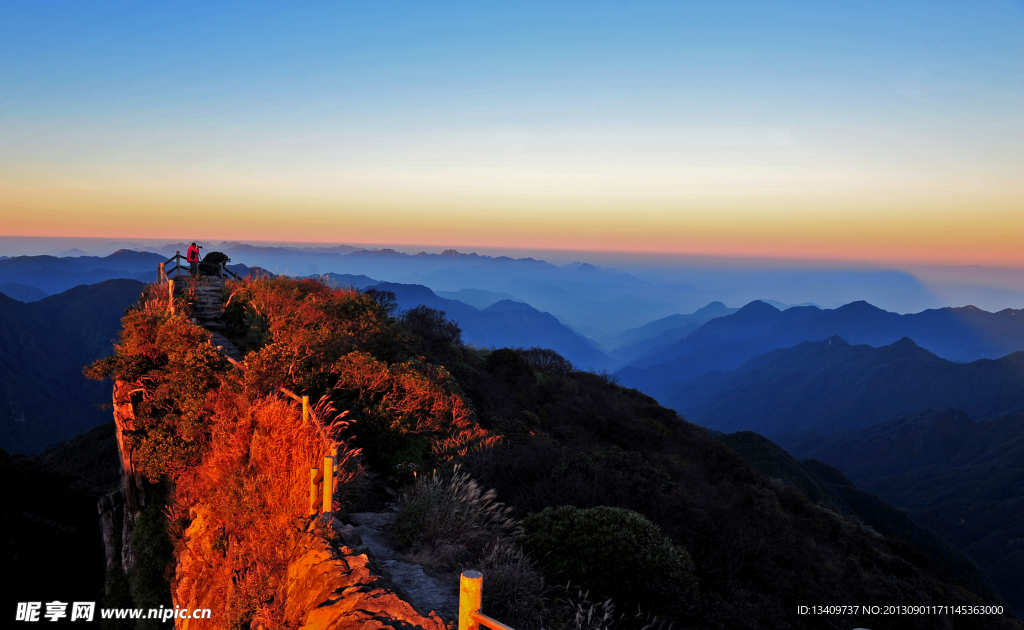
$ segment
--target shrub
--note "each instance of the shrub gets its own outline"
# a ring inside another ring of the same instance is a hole
[[[494,490],[485,491],[456,465],[449,477],[436,474],[421,476],[402,497],[401,510],[390,533],[392,540],[410,551],[417,561],[446,569],[475,569],[484,572],[483,605],[488,614],[522,630],[540,629],[545,609],[545,584],[542,576],[514,539],[522,531],[517,521],[511,518],[511,509],[496,501]]]
[[[519,545],[509,540],[498,540],[486,549],[484,556],[472,566],[484,574],[483,609],[488,615],[505,623],[518,630],[528,630],[541,627],[546,610],[546,587],[543,577]]]
[[[564,376],[569,374],[575,369],[571,362],[553,350],[539,347],[532,347],[528,349],[517,349],[518,352],[529,366],[537,370],[548,372]]]
[[[665,630],[673,627],[665,619],[646,614],[639,610],[632,616],[616,612],[616,606],[610,598],[600,602],[595,602],[590,599],[589,593],[580,588],[568,584],[558,590],[545,620],[546,627],[562,630]]]
[[[397,310],[398,306],[395,292],[382,290],[374,288],[369,288],[362,292],[375,301],[387,315],[391,315]]]
[[[450,365],[458,362],[461,358],[461,330],[457,323],[447,318],[445,312],[424,305],[420,305],[404,312],[400,318],[401,325],[417,342],[418,350],[430,361]]]
[[[227,363],[210,342],[210,334],[202,328],[189,322],[181,312],[169,314],[166,299],[153,289],[140,307],[129,311],[122,320],[123,326],[114,356],[99,360],[86,369],[86,376],[100,380],[108,376],[130,383],[133,394],[135,420],[134,430],[124,436],[128,447],[134,449],[138,470],[153,482],[173,478],[201,460],[208,439],[211,413],[209,396],[219,385],[219,378],[227,369]]]
[[[525,532],[520,541],[527,552],[539,561],[547,575],[580,584],[598,598],[608,598],[660,609],[669,601],[677,601],[694,590],[697,582],[693,575],[694,565],[688,553],[674,545],[655,525],[638,513],[623,509],[603,506],[586,509],[563,506],[528,515],[523,522]]]
[[[428,563],[449,568],[480,558],[486,546],[500,538],[512,538],[520,532],[518,523],[511,518],[511,509],[496,501],[494,490],[485,491],[456,465],[450,477],[444,477],[435,472],[421,477],[402,497],[401,510],[391,533],[392,539],[401,546],[420,554]]]
[[[485,361],[486,366],[489,371],[507,381],[518,384],[523,383],[532,386],[535,382],[533,369],[520,353],[510,348],[502,348],[493,351],[487,357]]]

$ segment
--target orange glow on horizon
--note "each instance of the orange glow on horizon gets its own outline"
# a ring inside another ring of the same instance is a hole
[[[45,186],[41,182],[0,180],[0,208],[5,219],[2,228],[5,236],[30,236],[338,243],[354,245],[388,243],[402,248],[514,249],[598,252],[651,255],[773,259],[880,264],[970,264],[1024,267],[1024,214],[1014,190],[997,196],[934,196],[924,202],[909,196],[840,198],[836,196],[797,203],[787,197],[712,199],[605,196],[449,196],[375,196],[360,190],[350,196],[268,194],[181,187],[134,182],[95,184],[76,182]]]

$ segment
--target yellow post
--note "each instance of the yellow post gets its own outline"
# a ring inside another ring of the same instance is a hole
[[[334,476],[337,476],[338,472],[339,459],[338,454],[338,447],[331,447],[331,456],[334,462],[333,472]]]
[[[161,261],[158,265],[158,281],[166,281],[165,263]]]
[[[310,516],[315,515],[317,511],[319,496],[318,486],[320,474],[320,470],[316,468],[311,468],[310,475]]]
[[[304,395],[302,398],[302,416],[303,424],[308,423],[309,419],[309,397]]]
[[[461,574],[458,630],[479,630],[480,626],[479,622],[473,618],[473,614],[481,612],[482,602],[482,586],[483,576],[479,571],[467,570]]]
[[[168,288],[168,296],[169,300],[168,309],[173,316],[174,312],[174,284],[173,280],[169,279],[167,280]]]
[[[333,470],[334,459],[328,456],[324,458],[323,477],[323,514],[328,515],[332,513],[333,504],[334,480],[332,472]]]

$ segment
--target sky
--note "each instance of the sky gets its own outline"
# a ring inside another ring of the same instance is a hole
[[[39,236],[368,243],[431,247],[554,250],[869,263],[1024,267],[1024,2],[858,2],[302,3],[0,2],[0,236]]]

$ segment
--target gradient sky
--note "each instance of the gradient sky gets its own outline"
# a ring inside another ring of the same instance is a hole
[[[558,3],[298,3],[0,2],[0,235],[303,241],[751,256],[905,263],[1024,265],[1024,2]]]

